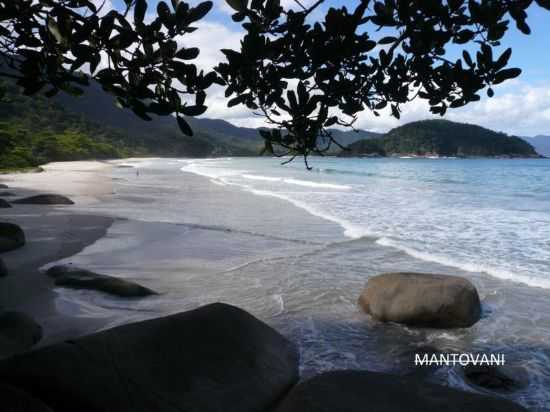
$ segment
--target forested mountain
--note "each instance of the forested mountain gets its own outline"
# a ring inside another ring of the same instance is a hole
[[[29,97],[22,95],[19,89],[13,82],[4,80],[0,86],[3,93],[0,103],[0,169],[31,167],[50,161],[115,158],[129,156],[145,156],[150,155],[202,157],[220,155],[253,155],[258,153],[261,142],[243,144],[220,140],[198,129],[193,137],[183,136],[173,118],[158,118],[151,122],[145,122],[130,112],[119,109],[115,106],[111,97],[105,93],[96,85],[92,85],[84,96],[77,98],[66,95],[60,95],[52,100],[40,95]]]
[[[410,123],[392,130],[380,138],[359,141],[350,145],[349,150],[341,152],[341,156],[367,156],[371,155],[388,156],[396,155],[427,156],[459,156],[472,157],[476,156],[491,157],[507,156],[512,157],[536,157],[537,153],[531,145],[520,138],[492,131],[479,126],[453,122],[445,120],[424,120]]]
[[[521,137],[526,141],[532,145],[538,153],[544,156],[550,156],[550,136],[540,135],[532,137]]]

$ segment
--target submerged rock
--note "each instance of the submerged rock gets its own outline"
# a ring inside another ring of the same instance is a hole
[[[528,383],[527,373],[522,369],[505,366],[475,365],[477,366],[469,365],[463,368],[463,372],[467,382],[479,387],[500,392],[511,392],[525,387]]]
[[[298,354],[295,346],[273,329],[246,312],[235,307],[217,303],[184,313],[122,326],[71,341],[44,348],[0,362],[0,381],[22,388],[42,400],[56,412],[103,412],[107,411],[126,412],[146,411],[165,412],[183,411],[204,412],[257,412],[269,410],[298,380]]]
[[[38,399],[25,392],[20,389],[4,384],[0,384],[0,406],[2,407],[2,411],[7,412],[52,412],[50,408],[49,408]]]
[[[21,247],[25,245],[25,235],[22,229],[18,225],[10,223],[6,223],[0,222],[0,253],[10,251]]]
[[[415,378],[365,371],[336,371],[319,375],[296,386],[282,402],[275,412],[364,412],[368,411],[401,412],[425,412],[429,411],[462,412],[528,412],[524,408],[507,400],[461,391],[447,387],[423,382]]]
[[[8,202],[3,199],[0,199],[0,208],[10,208],[12,207]]]
[[[115,295],[121,297],[142,297],[156,294],[156,292],[143,286],[131,281],[111,276],[96,273],[83,269],[71,266],[59,265],[51,268],[47,270],[46,274],[55,279],[55,285],[65,287],[77,289],[91,289]]]
[[[391,321],[410,325],[437,328],[446,328],[467,327],[471,326],[479,320],[481,313],[481,307],[479,297],[476,289],[472,283],[466,279],[455,276],[417,273],[387,273],[370,278],[359,299],[359,303],[365,311],[376,319],[384,322]]]
[[[39,342],[42,337],[42,327],[33,319],[24,313],[18,312],[4,312],[0,314],[0,357],[12,355],[12,354],[26,351]]]
[[[8,275],[8,271],[6,266],[1,258],[0,259],[0,277],[4,277]]]
[[[71,205],[75,203],[72,200],[64,196],[55,194],[44,194],[40,195],[37,195],[19,199],[12,203],[23,204],[49,205]]]

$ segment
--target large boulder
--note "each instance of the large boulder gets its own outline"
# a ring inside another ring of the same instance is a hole
[[[111,276],[95,273],[81,268],[63,265],[58,265],[47,270],[46,274],[54,279],[57,286],[66,287],[76,289],[88,289],[100,291],[121,297],[143,297],[156,294],[156,292],[150,289],[131,281]]]
[[[8,311],[0,314],[0,357],[5,357],[17,353],[26,351],[39,342],[42,337],[42,327],[33,319],[24,313]]]
[[[15,387],[3,384],[0,384],[0,407],[3,412],[52,412],[50,408],[49,408],[39,400],[27,393]]]
[[[8,271],[6,266],[2,259],[0,257],[0,277],[4,277],[8,275]]]
[[[524,408],[507,400],[489,397],[424,382],[415,378],[365,371],[336,371],[319,375],[296,386],[282,402],[275,412],[401,412],[509,412],[528,412]]]
[[[0,222],[0,253],[10,251],[24,246],[25,242],[25,235],[22,229],[16,224]]]
[[[72,200],[64,196],[55,194],[42,194],[19,199],[12,203],[23,204],[48,205],[73,205],[74,203]]]
[[[295,346],[273,329],[246,312],[235,307],[219,303],[205,306],[195,310],[166,317],[122,326],[71,341],[44,348],[0,362],[0,381],[19,387],[39,398],[56,412],[152,412],[192,411],[197,412],[259,412],[269,410],[298,380],[298,354]]]
[[[476,289],[470,281],[460,277],[445,275],[413,273],[386,273],[369,279],[366,286],[359,299],[359,303],[365,311],[378,320],[386,322],[391,321],[409,325],[439,328],[469,327],[479,320],[481,313],[481,307],[479,297]]]
[[[0,199],[0,208],[10,208],[12,207],[6,200],[2,199]]]

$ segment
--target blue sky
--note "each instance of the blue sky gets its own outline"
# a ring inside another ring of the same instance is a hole
[[[450,112],[446,117],[452,120],[474,123],[516,135],[550,134],[550,12],[535,5],[530,8],[528,21],[533,33],[528,36],[521,34],[512,22],[511,27],[503,42],[502,52],[507,47],[512,47],[511,67],[520,67],[524,71],[520,77],[495,88],[496,95],[493,99],[485,98],[480,102]],[[231,11],[224,0],[214,0],[214,8],[204,20],[198,25],[199,29],[188,38],[183,38],[183,43],[200,47],[201,51],[198,61],[199,67],[209,68],[222,58],[219,49],[224,48],[238,47],[242,31],[239,24],[231,20]],[[424,101],[415,101],[404,108],[402,120],[398,121],[386,113],[377,118],[368,113],[361,114],[356,126],[369,130],[384,131],[409,121],[432,117]],[[227,109],[222,90],[213,90],[208,101],[209,109],[204,116],[214,118],[222,118],[236,124],[246,126],[260,126],[263,121],[243,107]],[[352,10],[357,1],[326,0],[327,6],[337,6],[348,5]],[[123,0],[112,0],[110,5],[119,8],[123,6]],[[151,0],[148,7],[151,12],[155,11],[158,0]],[[289,7],[297,7],[292,0],[281,0],[283,5]],[[305,4],[311,4],[314,0],[301,0]],[[198,4],[199,0],[187,0],[192,4]],[[103,0],[94,0],[98,3]]]

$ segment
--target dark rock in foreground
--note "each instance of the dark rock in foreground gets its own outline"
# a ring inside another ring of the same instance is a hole
[[[10,223],[6,223],[0,222],[0,253],[10,251],[21,247],[25,245],[25,235],[22,229],[18,225]]]
[[[0,314],[0,357],[26,351],[39,342],[42,337],[42,327],[26,314],[18,312],[5,312]]]
[[[8,187],[8,186],[4,184],[0,184],[0,189],[7,189]]]
[[[522,370],[505,366],[501,367],[484,365],[469,365],[463,370],[466,381],[476,386],[483,388],[500,392],[511,392],[525,387],[528,383],[527,374]]]
[[[359,303],[367,313],[371,314],[374,318],[384,322],[391,321],[415,326],[442,328],[469,327],[479,320],[481,313],[481,306],[477,291],[471,282],[466,279],[454,276],[416,273],[387,273],[370,278],[359,299]]]
[[[44,348],[0,362],[0,380],[31,393],[57,412],[152,412],[192,411],[197,412],[264,412],[274,405],[298,379],[298,354],[295,346],[270,327],[240,309],[224,304],[213,304],[188,312],[123,326],[68,342]]]
[[[10,208],[12,207],[8,202],[3,199],[0,199],[0,208]]]
[[[12,203],[23,204],[48,205],[72,205],[75,203],[68,198],[64,196],[55,194],[43,194],[41,195],[37,195],[16,200]]]
[[[448,387],[426,383],[414,378],[395,376],[387,374],[364,371],[337,371],[320,375],[302,383],[295,387],[276,410],[278,412],[420,412],[528,412],[524,408],[507,400],[488,397],[472,393],[456,390]]]
[[[77,289],[91,289],[115,295],[121,297],[143,297],[156,294],[156,292],[134,282],[111,276],[96,273],[83,269],[75,267],[61,265],[55,266],[47,270],[46,274],[55,279],[55,285],[65,287]]]
[[[0,277],[4,277],[8,275],[8,271],[6,266],[2,259],[0,257]]]
[[[40,401],[27,393],[14,387],[8,385],[0,384],[0,404],[2,412],[52,412],[50,408],[49,408]]]

